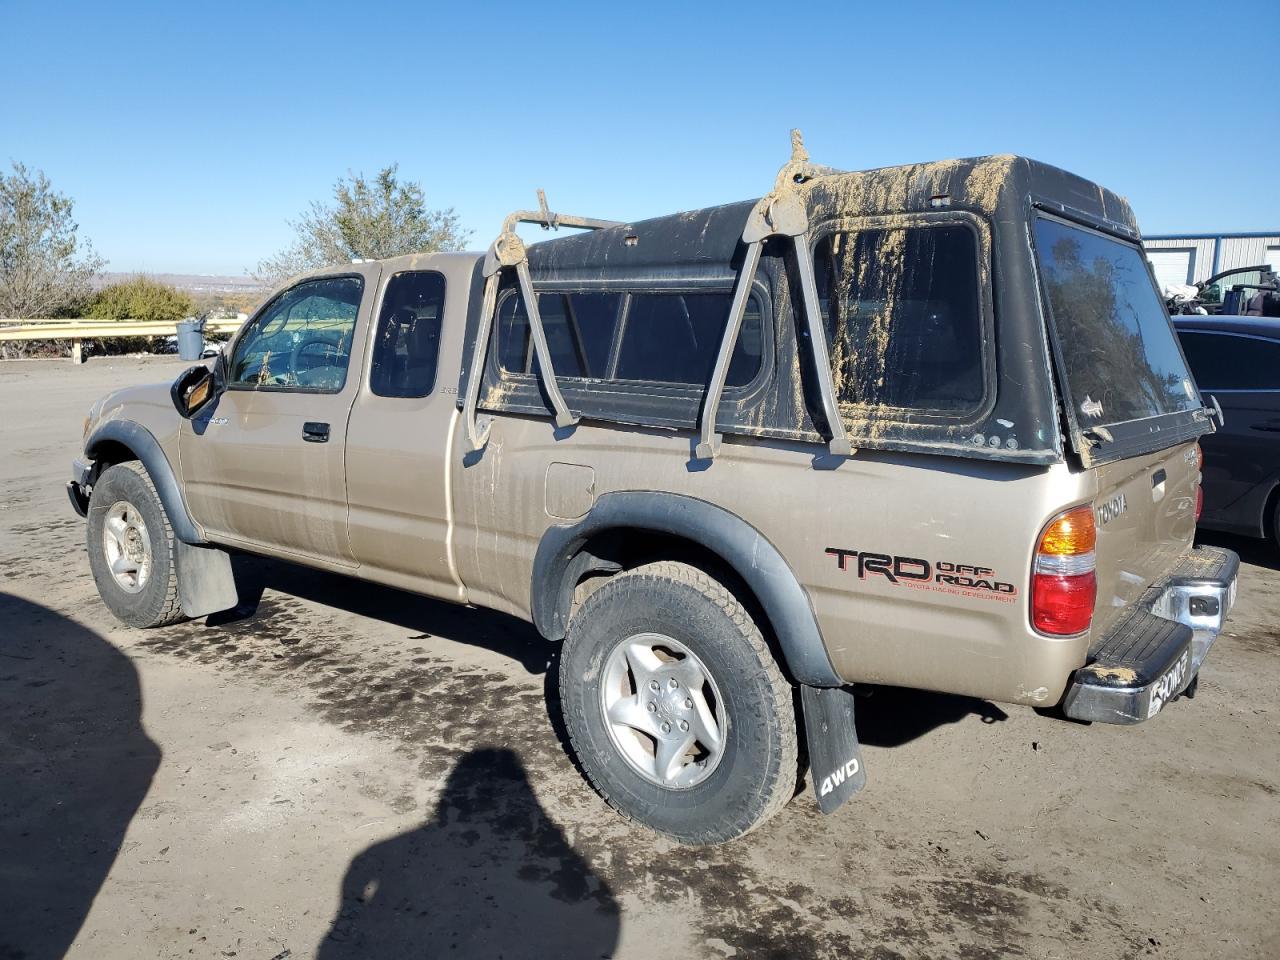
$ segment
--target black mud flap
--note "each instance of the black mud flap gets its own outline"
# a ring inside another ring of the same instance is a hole
[[[229,553],[216,547],[190,545],[175,539],[176,557],[180,606],[185,616],[193,619],[230,609],[239,602]]]
[[[820,688],[802,685],[801,692],[811,771],[819,808],[824,815],[832,813],[854,794],[865,786],[866,776],[856,732],[853,693],[848,688]]]

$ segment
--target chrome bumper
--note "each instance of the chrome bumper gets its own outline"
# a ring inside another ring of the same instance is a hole
[[[1090,651],[1090,663],[1075,672],[1064,697],[1063,711],[1073,719],[1133,725],[1151,718],[1193,684],[1236,599],[1239,558],[1233,551],[1203,547],[1192,550],[1165,580],[1154,586]]]

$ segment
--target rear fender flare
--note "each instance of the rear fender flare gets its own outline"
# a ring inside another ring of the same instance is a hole
[[[145,467],[155,487],[168,516],[175,536],[184,543],[197,546],[206,542],[188,510],[174,471],[158,442],[150,431],[133,421],[113,420],[100,425],[91,435],[85,445],[85,454],[96,461],[101,450],[108,442],[118,443],[128,448]]]
[[[688,496],[661,492],[625,491],[604,494],[586,516],[575,524],[551,526],[543,536],[534,559],[531,589],[531,610],[534,624],[545,638],[558,641],[566,635],[576,582],[585,571],[611,569],[609,562],[592,558],[582,550],[593,536],[612,529],[638,529],[683,538],[713,551],[743,579],[759,601],[780,644],[790,675],[798,683],[818,687],[836,687],[843,683],[831,663],[807,593],[777,548],[745,520],[713,504]]]

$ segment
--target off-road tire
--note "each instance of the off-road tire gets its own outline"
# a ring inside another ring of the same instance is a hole
[[[559,683],[564,720],[574,751],[586,776],[604,799],[622,815],[686,844],[722,843],[747,834],[780,810],[794,794],[797,776],[797,742],[792,688],[783,676],[758,627],[735,596],[720,583],[696,567],[663,560],[614,576],[591,594],[574,615],[560,656]],[[724,752],[716,768],[700,783],[683,789],[671,789],[645,779],[627,762],[610,737],[600,691],[607,654],[625,639],[645,632],[676,638],[700,658],[722,696],[725,715]]]
[[[179,600],[174,534],[165,509],[145,468],[140,462],[132,461],[111,466],[101,474],[93,488],[88,511],[87,542],[90,567],[102,601],[117,618],[130,626],[146,628],[168,625],[184,619]],[[107,511],[120,500],[130,503],[142,514],[151,548],[151,575],[138,593],[130,593],[119,585],[110,571],[104,545],[103,527]]]

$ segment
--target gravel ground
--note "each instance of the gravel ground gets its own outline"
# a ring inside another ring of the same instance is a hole
[[[1199,692],[1140,728],[1076,725],[972,699],[879,689],[858,702],[869,786],[831,819],[817,813],[810,786],[762,830],[720,849],[686,850],[616,818],[585,784],[561,745],[545,646],[524,623],[257,559],[237,566],[254,610],[150,632],[121,627],[97,599],[83,548],[84,532],[62,490],[89,403],[113,386],[172,378],[177,360],[106,358],[78,367],[56,361],[0,363],[0,919],[0,959],[79,958],[686,957],[1091,957],[1280,957],[1280,553],[1250,541],[1218,540],[1245,555],[1238,606],[1203,671]]]

